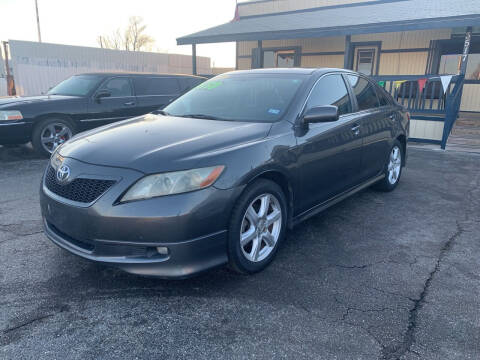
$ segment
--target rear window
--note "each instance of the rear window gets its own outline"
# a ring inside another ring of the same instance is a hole
[[[134,80],[135,89],[137,95],[176,95],[180,93],[180,85],[178,79],[173,77],[136,77]]]

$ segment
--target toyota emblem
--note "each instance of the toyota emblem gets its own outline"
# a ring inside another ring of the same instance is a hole
[[[56,177],[59,182],[66,182],[68,179],[70,175],[70,169],[67,165],[63,165],[58,168],[56,173]]]

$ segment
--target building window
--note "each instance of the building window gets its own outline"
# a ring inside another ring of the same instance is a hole
[[[295,50],[281,50],[275,51],[265,50],[263,53],[263,68],[272,68],[276,67],[287,68],[294,67],[295,59]]]
[[[356,71],[362,73],[366,75],[371,75],[373,74],[375,55],[375,49],[371,48],[373,49],[357,49],[356,60],[357,58],[356,67]]]
[[[448,54],[441,56],[439,70],[438,74],[459,74],[460,70],[461,62],[461,54]],[[465,77],[466,80],[480,80],[480,54],[469,54],[468,59]]]

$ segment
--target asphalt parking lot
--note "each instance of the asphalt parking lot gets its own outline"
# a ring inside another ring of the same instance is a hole
[[[0,148],[0,359],[144,359],[148,358],[225,359],[270,359],[274,358],[315,359],[480,359],[480,156],[473,154],[410,149],[408,166],[396,191],[388,194],[366,190],[300,225],[289,233],[273,264],[265,272],[252,276],[239,276],[225,269],[217,269],[188,280],[168,281],[138,277],[80,259],[58,248],[43,236],[38,201],[39,182],[46,161],[35,157],[28,147],[10,149]]]

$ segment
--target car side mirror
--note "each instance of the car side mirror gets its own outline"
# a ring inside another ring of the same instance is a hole
[[[98,102],[100,102],[101,98],[109,97],[111,96],[111,92],[108,90],[99,90],[95,95],[95,100]]]
[[[338,107],[331,105],[320,106],[311,108],[304,113],[303,117],[303,121],[305,124],[309,123],[332,122],[338,120],[339,116],[338,111]]]

